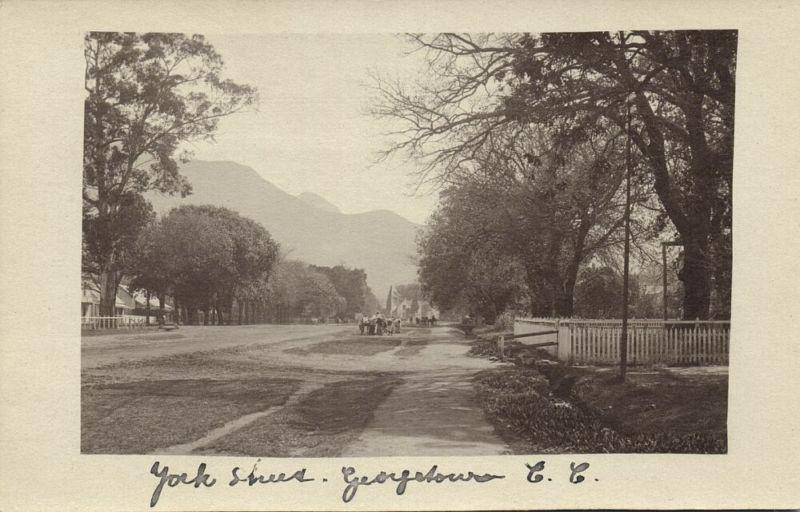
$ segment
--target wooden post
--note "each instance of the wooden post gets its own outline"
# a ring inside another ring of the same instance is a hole
[[[630,203],[631,191],[631,139],[630,134],[631,126],[630,103],[627,104],[626,163],[626,197],[624,219],[624,231],[625,235],[624,242],[623,295],[622,328],[620,339],[620,380],[625,381],[627,368],[627,341],[629,289],[629,263],[630,241],[630,211],[631,207]]]
[[[557,356],[559,360],[569,362],[572,358],[572,343],[571,322],[568,320],[563,322],[557,319],[556,323],[558,348],[557,346]]]
[[[504,342],[505,344],[504,336],[500,335],[497,342],[498,344],[498,350],[500,355],[500,359],[504,359]]]
[[[663,318],[665,321],[668,319],[667,300],[667,269],[666,248],[666,244],[662,243],[662,279],[663,301]]]

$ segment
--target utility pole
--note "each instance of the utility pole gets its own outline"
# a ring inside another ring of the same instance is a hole
[[[627,108],[626,157],[625,155],[626,175],[626,195],[624,219],[624,257],[623,280],[623,296],[622,329],[620,341],[620,380],[624,383],[626,378],[627,364],[629,295],[629,263],[630,241],[631,177],[631,139],[630,135],[631,123],[630,103],[628,101]]]
[[[665,322],[668,320],[667,291],[667,271],[666,248],[666,244],[662,241],[662,272],[663,310],[663,318]]]

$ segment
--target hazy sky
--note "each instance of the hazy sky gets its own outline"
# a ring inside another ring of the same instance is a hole
[[[207,38],[226,60],[226,76],[238,82],[254,85],[259,89],[261,101],[258,112],[241,113],[222,120],[214,144],[198,144],[193,147],[195,158],[207,160],[230,160],[252,167],[270,182],[292,194],[310,191],[323,196],[347,214],[379,209],[389,209],[417,223],[422,223],[435,206],[437,195],[429,190],[414,194],[413,164],[398,157],[389,162],[375,164],[375,155],[386,143],[382,135],[388,127],[365,113],[373,93],[367,86],[370,69],[391,76],[413,77],[422,70],[421,56],[403,54],[410,48],[394,35],[287,34],[234,36],[207,34]]]

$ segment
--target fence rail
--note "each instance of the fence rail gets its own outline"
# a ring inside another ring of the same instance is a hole
[[[146,316],[121,316],[119,317],[81,317],[81,330],[118,329],[133,329],[146,327]]]
[[[629,320],[628,325],[628,360],[630,364],[660,364],[715,365],[728,364],[730,336],[730,321]],[[620,359],[621,320],[518,318],[515,322],[514,335],[548,329],[556,330],[557,349],[550,350],[560,359],[579,364],[616,364]],[[532,343],[541,341],[537,339],[527,341]]]

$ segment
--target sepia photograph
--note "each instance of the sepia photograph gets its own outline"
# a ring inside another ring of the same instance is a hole
[[[797,434],[800,347],[794,334],[800,276],[797,272],[800,146],[793,141],[800,109],[799,7],[777,0],[637,1],[534,2],[319,0],[184,1],[4,0],[0,10],[0,208],[0,510],[20,510],[337,510],[699,510],[796,509],[800,504],[800,438]]]
[[[728,450],[728,377],[731,323],[733,158],[738,30],[618,30],[597,32],[352,34],[85,32],[80,343],[80,453],[273,457],[357,457],[632,453],[725,454]]]

